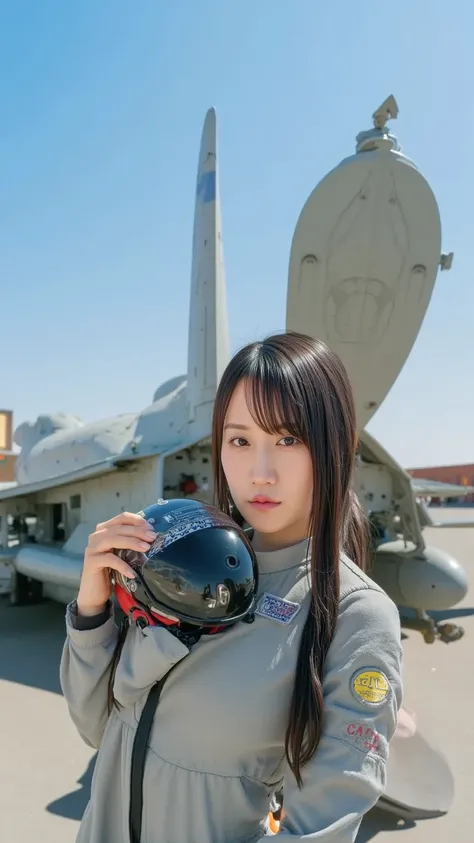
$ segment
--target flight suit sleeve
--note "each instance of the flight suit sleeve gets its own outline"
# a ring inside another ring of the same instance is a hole
[[[86,619],[85,628],[81,628],[81,618],[78,618],[75,602],[66,607],[66,636],[60,664],[60,683],[70,715],[82,739],[91,747],[98,748],[108,719],[108,683],[113,655],[118,641],[119,632],[114,620],[113,607],[111,603],[101,615]]]
[[[108,703],[108,686],[113,657],[119,638],[119,631],[114,620],[114,612],[112,604],[102,614],[83,623],[77,617],[74,603],[68,606],[66,612],[66,640],[64,644],[60,666],[60,683],[70,716],[84,742],[95,749],[99,749],[109,716]],[[189,649],[165,630],[158,630],[148,643],[150,654],[153,658],[149,665],[153,675],[140,676],[144,692],[166,673],[172,665],[189,653]],[[134,636],[129,634],[121,658],[126,662],[122,670],[122,685],[126,690],[127,683],[131,683],[135,669],[133,656]],[[124,704],[127,704],[126,695],[122,694]]]
[[[402,661],[401,632],[399,614],[395,605],[385,593],[370,589],[360,589],[342,599],[335,635],[326,660],[323,689],[325,707],[321,740],[311,761],[302,769],[303,789],[299,790],[292,774],[287,770],[284,775],[284,817],[278,835],[280,843],[304,839],[320,843],[354,843],[363,817],[374,806],[385,789],[389,743],[395,732],[402,695],[401,667]]]

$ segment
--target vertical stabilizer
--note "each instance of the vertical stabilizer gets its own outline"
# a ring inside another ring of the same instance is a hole
[[[202,135],[198,168],[195,207],[191,279],[187,377],[188,391],[188,418],[189,434],[201,438],[210,434],[213,404],[218,383],[229,357],[229,345],[225,278],[217,159],[216,116],[215,108],[210,108],[206,115]]]

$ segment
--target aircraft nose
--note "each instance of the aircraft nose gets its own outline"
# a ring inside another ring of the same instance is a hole
[[[468,591],[468,581],[466,571],[461,565],[449,552],[434,547],[426,546],[421,557],[416,560],[418,564],[413,567],[413,561],[406,560],[400,572],[400,589],[407,598],[407,605],[418,605],[427,610],[442,610],[450,608],[464,599]]]

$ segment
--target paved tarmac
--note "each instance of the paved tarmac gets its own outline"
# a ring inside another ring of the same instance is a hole
[[[0,713],[2,728],[2,751],[0,755],[0,826],[2,843],[74,843],[82,813],[87,802],[95,754],[79,738],[68,716],[58,683],[58,667],[64,636],[64,608],[52,602],[29,608],[11,608],[5,598],[0,598],[0,687]],[[474,839],[474,668],[474,528],[452,528],[440,530],[430,528],[425,531],[427,543],[449,550],[465,565],[472,582],[470,594],[463,603],[446,613],[445,618],[465,627],[465,636],[455,643],[426,645],[418,632],[406,630],[405,649],[405,705],[416,712],[419,726],[426,737],[432,737],[448,758],[455,781],[455,797],[451,810],[444,817],[408,823],[375,809],[365,819],[356,843],[393,843],[398,840],[402,843],[471,843]],[[437,519],[474,518],[474,510],[431,510]],[[400,838],[392,836],[395,831],[402,832]]]

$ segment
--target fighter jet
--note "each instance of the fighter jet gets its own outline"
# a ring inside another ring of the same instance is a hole
[[[463,569],[450,555],[425,545],[410,477],[365,429],[407,359],[428,305],[439,265],[447,269],[452,256],[440,256],[440,221],[434,195],[414,164],[401,153],[397,140],[386,128],[387,117],[396,116],[397,105],[391,97],[374,116],[374,129],[358,134],[356,154],[346,159],[328,174],[311,194],[299,217],[291,246],[286,327],[318,336],[339,352],[348,369],[355,392],[360,436],[356,489],[372,526],[374,557],[372,574],[399,606],[417,611],[417,623],[428,641],[440,636],[446,641],[461,635],[459,628],[437,624],[425,610],[450,608],[462,599],[468,587]],[[87,424],[65,413],[40,415],[34,423],[25,422],[15,430],[14,441],[21,449],[16,462],[16,486],[0,490],[2,560],[10,563],[13,573],[13,600],[23,601],[43,596],[66,602],[77,592],[87,537],[97,524],[120,510],[136,510],[158,497],[190,496],[212,500],[210,437],[213,401],[219,379],[229,357],[229,347],[218,167],[215,109],[210,109],[205,118],[198,161],[192,253],[187,372],[160,385],[145,410]],[[11,535],[12,518],[18,528],[14,540]]]

